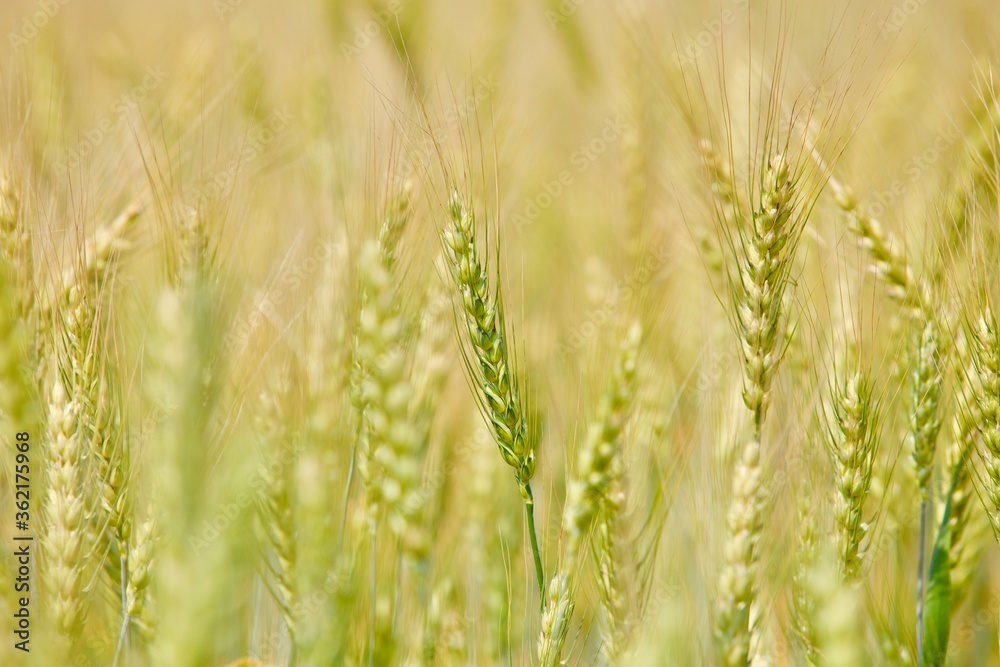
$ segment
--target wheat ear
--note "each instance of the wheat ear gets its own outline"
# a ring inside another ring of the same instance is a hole
[[[748,664],[751,639],[751,609],[756,597],[755,591],[759,557],[758,546],[762,530],[762,516],[760,443],[752,440],[744,446],[737,463],[733,481],[733,496],[727,517],[727,542],[725,548],[726,563],[719,577],[720,600],[717,605],[716,632],[720,648],[720,661],[728,667],[744,667]]]
[[[949,499],[947,495],[950,490],[951,512],[951,542],[949,557],[953,600],[959,600],[968,583],[967,577],[970,573],[970,564],[979,562],[978,554],[981,548],[975,540],[971,540],[965,535],[975,510],[970,502],[975,496],[970,469],[969,455],[975,449],[977,428],[981,418],[977,397],[980,391],[979,377],[974,362],[968,357],[971,353],[967,345],[961,345],[957,355],[964,363],[965,367],[959,378],[959,386],[956,392],[955,410],[951,423],[951,438],[944,450],[944,464],[945,474],[941,476],[944,494],[938,513],[943,515],[944,507]],[[949,489],[949,480],[954,480],[954,486]]]
[[[738,194],[732,172],[728,164],[719,157],[711,140],[704,138],[699,142],[700,159],[707,174],[711,190],[715,216],[724,233],[731,234],[737,225],[739,206]],[[720,274],[724,271],[724,258],[716,237],[708,231],[704,231],[699,234],[698,242],[707,266],[715,273]]]
[[[26,236],[20,228],[21,212],[21,204],[20,199],[8,175],[0,171],[0,254],[4,257],[5,261],[13,263],[14,258],[17,257],[19,248]]]
[[[9,176],[0,170],[0,256],[5,266],[3,279],[8,280],[15,289],[10,295],[15,313],[21,317],[27,318],[36,302],[31,289],[32,277],[31,237],[24,218],[21,199]]]
[[[1000,543],[1000,334],[995,317],[990,308],[986,307],[972,327],[971,336],[972,360],[978,376],[976,402],[979,413],[978,429],[982,436],[984,461],[986,476],[984,492],[988,515],[996,537]]]
[[[898,301],[912,312],[932,313],[932,303],[930,289],[926,282],[917,276],[910,265],[899,241],[860,205],[853,191],[831,175],[829,183],[837,203],[847,216],[848,227],[861,241],[872,260],[874,273],[886,281],[889,296]]]
[[[920,524],[918,548],[917,607],[917,648],[920,653],[922,644],[924,597],[924,582],[926,535],[929,507],[931,476],[937,439],[942,421],[940,413],[940,399],[942,387],[942,362],[935,320],[930,317],[926,317],[920,330],[910,385],[911,392],[910,423],[908,437],[920,494]]]
[[[302,445],[291,480],[295,490],[294,523],[297,532],[295,584],[298,590],[313,591],[323,589],[331,591],[330,602],[315,614],[296,614],[295,655],[301,667],[310,667],[342,661],[352,628],[341,620],[348,614],[346,603],[350,598],[348,586],[339,579],[337,569],[346,570],[344,566],[352,557],[349,536],[345,535],[350,489],[340,472],[351,465],[341,466],[341,452],[349,452],[357,442],[350,418],[350,406],[342,400],[348,393],[348,378],[352,369],[345,311],[353,290],[346,289],[348,260],[346,240],[338,235],[326,242],[332,254],[325,262],[314,301],[319,307],[313,309],[308,325],[305,406]],[[339,521],[330,521],[331,507],[338,507]]]
[[[827,432],[835,469],[837,489],[834,508],[835,519],[838,529],[838,553],[841,572],[847,580],[856,580],[860,575],[863,557],[862,544],[870,525],[864,518],[865,504],[871,485],[878,443],[876,408],[869,383],[861,372],[853,374],[842,386],[835,386],[828,417]]]
[[[562,556],[563,568],[550,582],[549,595],[544,608],[539,648],[540,663],[546,667],[558,665],[574,604],[572,596],[577,574],[580,548],[596,519],[600,516],[598,531],[609,532],[614,521],[615,502],[610,496],[622,474],[622,455],[621,436],[633,391],[637,354],[641,330],[636,323],[630,328],[623,342],[608,390],[602,396],[594,422],[590,426],[586,440],[578,455],[576,475],[569,485],[562,523],[566,542]],[[612,632],[605,636],[605,642],[611,644],[612,655],[620,649],[623,639],[620,629],[615,629],[614,620],[621,615],[621,602],[611,580],[600,577],[609,585],[602,587],[602,605],[607,620],[611,621]],[[610,553],[599,553],[599,562],[607,571]]]
[[[107,554],[104,568],[113,590],[119,590],[123,620],[127,617],[127,580],[129,567],[130,547],[129,540],[133,527],[129,485],[132,472],[128,448],[128,437],[122,426],[122,412],[116,396],[111,395],[114,390],[109,372],[106,368],[99,381],[92,436],[89,442],[88,455],[94,463],[97,489],[97,502],[101,509],[91,513],[100,551]]]
[[[816,523],[808,502],[804,499],[800,499],[797,515],[798,519],[798,545],[795,566],[792,577],[791,596],[791,617],[793,630],[809,661],[815,665],[818,661],[818,645],[817,630],[815,621],[817,602],[811,579],[820,557]]]
[[[149,641],[155,631],[155,619],[151,598],[150,583],[154,565],[154,549],[156,537],[156,523],[151,509],[144,520],[138,523],[136,529],[132,531],[129,542],[128,575],[125,599],[126,603],[127,625],[134,624]]]
[[[619,450],[608,469],[608,483],[598,503],[598,510],[594,530],[596,535],[594,552],[597,561],[599,597],[603,621],[603,641],[602,652],[609,663],[614,664],[626,648],[629,637],[627,623],[628,610],[620,576],[620,557],[617,553],[618,530],[625,497],[623,485],[624,466],[623,453]],[[621,356],[615,370],[614,382],[617,386],[617,393],[609,402],[617,401],[627,405],[634,393],[637,353],[641,335],[640,325],[635,321],[628,331],[621,350]]]
[[[213,604],[233,570],[234,552],[229,549],[238,532],[233,529],[204,542],[200,550],[192,547],[193,539],[201,535],[203,523],[213,510],[212,461],[210,446],[214,433],[212,418],[219,392],[212,369],[214,332],[210,293],[194,270],[185,272],[182,289],[168,287],[161,292],[156,305],[156,327],[147,350],[149,371],[146,375],[146,391],[153,404],[165,412],[148,446],[158,462],[157,506],[160,513],[155,527],[158,534],[156,587],[153,592],[158,603],[156,629],[150,648],[151,666],[192,667],[210,662],[216,637],[212,620],[219,611]]]
[[[728,514],[728,539],[725,551],[725,561],[719,581],[720,598],[716,610],[716,638],[721,661],[726,665],[747,665],[752,633],[750,609],[754,605],[759,554],[757,548],[762,530],[761,517],[761,435],[774,371],[781,356],[780,332],[783,321],[784,292],[788,282],[792,254],[802,228],[802,221],[797,214],[793,180],[786,158],[778,153],[767,162],[762,174],[759,207],[752,212],[749,227],[741,232],[741,245],[745,253],[739,260],[739,277],[736,287],[736,318],[744,370],[743,399],[753,418],[753,439],[745,445],[738,460],[733,482],[733,495]]]
[[[84,616],[84,590],[85,578],[82,568],[85,533],[84,501],[82,493],[84,446],[77,427],[78,404],[67,392],[62,378],[57,377],[53,382],[48,401],[48,489],[44,500],[45,528],[43,547],[48,562],[44,574],[52,601],[50,607],[58,629],[61,634],[72,639],[80,632]]]
[[[450,271],[459,294],[461,317],[474,360],[467,360],[474,392],[484,418],[489,424],[503,460],[513,468],[515,479],[524,503],[540,595],[545,595],[544,577],[534,524],[534,502],[530,482],[535,470],[536,444],[534,435],[529,427],[527,405],[519,391],[519,371],[512,364],[502,300],[496,292],[491,294],[485,269],[479,258],[475,242],[474,218],[472,212],[464,206],[459,194],[454,192],[449,201],[450,224],[443,234],[444,244],[449,253]]]
[[[391,210],[380,227],[378,241],[366,243],[361,254],[361,305],[358,330],[354,344],[354,357],[351,380],[351,399],[359,419],[357,450],[358,469],[364,493],[366,517],[370,530],[374,532],[383,501],[382,497],[384,470],[376,455],[379,447],[377,429],[385,433],[386,419],[383,403],[391,390],[400,385],[400,392],[408,392],[403,376],[405,369],[403,351],[404,324],[400,313],[391,271],[395,260],[395,245],[408,217],[407,203],[405,198],[395,210]],[[408,395],[403,398],[404,405],[410,400]]]
[[[816,601],[814,624],[816,631],[818,664],[828,667],[854,667],[865,664],[865,655],[859,640],[864,634],[858,588],[846,583],[840,578],[837,566],[832,559],[818,561],[812,570],[809,582],[813,597]]]
[[[27,332],[20,311],[18,290],[6,258],[0,255],[0,418],[9,432],[26,431],[34,424],[36,413],[29,374],[22,367],[22,361],[25,357],[25,348],[27,341]]]
[[[288,379],[283,377],[274,392],[265,392],[261,399],[261,409],[258,419],[258,429],[269,465],[261,467],[265,490],[259,501],[260,513],[265,534],[275,557],[275,565],[271,568],[276,584],[276,602],[293,643],[296,637],[296,621],[293,610],[297,602],[297,589],[294,575],[297,559],[295,532],[295,518],[292,499],[291,478],[294,466],[294,452],[289,431],[284,426],[283,404],[289,392]]]
[[[782,155],[776,155],[762,174],[763,185],[759,209],[752,216],[752,225],[744,242],[747,253],[740,264],[740,289],[737,313],[744,369],[744,403],[753,414],[755,437],[759,440],[773,374],[781,355],[779,345],[784,291],[791,266],[790,256],[802,226],[793,217],[795,212],[794,189],[788,163]]]
[[[940,411],[940,402],[942,386],[942,362],[936,324],[932,319],[928,319],[921,328],[916,357],[911,376],[911,410],[909,436],[913,460],[922,501],[926,501],[930,494],[930,484],[937,438],[942,422]]]
[[[407,372],[408,355],[405,350],[404,329],[396,283],[399,278],[397,252],[399,240],[409,217],[410,186],[407,184],[381,226],[377,242],[370,242],[363,248],[360,261],[363,289],[361,320],[362,337],[356,352],[362,371],[362,390],[364,434],[367,439],[362,477],[367,480],[371,502],[386,504],[390,529],[401,541],[403,552],[408,558],[418,560],[425,556],[428,539],[418,519],[424,505],[421,490],[423,457],[428,429],[424,412],[433,409],[439,378],[434,368],[413,368],[419,375],[419,390],[415,390]],[[434,354],[421,343],[432,344],[422,335],[418,342],[418,353]],[[430,363],[431,359],[419,355],[418,363]]]
[[[358,357],[366,371],[364,384],[366,433],[369,440],[367,458],[362,476],[367,482],[372,503],[383,502],[388,510],[390,528],[402,541],[404,553],[417,559],[424,554],[426,539],[419,529],[417,517],[422,506],[420,491],[422,475],[422,437],[415,420],[415,404],[414,391],[406,374],[402,321],[391,269],[393,261],[388,245],[369,243],[362,252],[361,263],[366,305],[363,309],[361,326],[367,343],[358,347]],[[377,505],[368,511],[377,512]]]
[[[94,348],[94,311],[85,291],[74,286],[67,294],[67,300],[56,314],[61,324],[62,339],[55,341],[56,358],[52,366],[55,372],[50,398],[49,439],[49,487],[45,502],[48,525],[43,545],[50,560],[49,586],[55,598],[54,608],[58,629],[72,640],[78,635],[85,616],[84,583],[85,567],[92,537],[89,530],[85,481],[88,474],[87,459],[97,423],[99,374],[99,355]]]

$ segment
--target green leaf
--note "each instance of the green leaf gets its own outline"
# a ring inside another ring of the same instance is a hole
[[[955,470],[950,487],[944,513],[938,531],[932,554],[926,594],[923,624],[923,644],[920,662],[921,667],[940,667],[945,664],[950,628],[951,602],[949,553],[951,546],[951,500],[963,461]]]

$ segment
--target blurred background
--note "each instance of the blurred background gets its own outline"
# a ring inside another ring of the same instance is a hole
[[[567,477],[606,383],[623,323],[637,318],[645,330],[627,456],[631,566],[626,581],[634,664],[712,664],[713,608],[723,548],[733,455],[750,428],[741,402],[742,370],[728,305],[726,246],[718,232],[700,141],[709,138],[740,181],[751,179],[768,100],[778,100],[778,135],[795,109],[811,120],[820,156],[895,237],[920,275],[947,274],[945,292],[965,276],[944,226],[971,152],[998,139],[991,108],[1000,14],[991,0],[827,2],[536,0],[196,0],[5,0],[0,8],[0,171],[17,192],[32,244],[25,284],[40,298],[114,233],[116,270],[102,346],[114,368],[133,449],[132,506],[155,507],[157,467],[142,453],[164,421],[144,391],[157,299],[192,228],[212,241],[215,369],[224,377],[206,441],[205,497],[234,498],[255,483],[258,397],[282,377],[302,378],[315,369],[311,334],[325,332],[326,363],[348,367],[356,322],[359,253],[395,192],[412,187],[413,216],[401,243],[399,293],[407,318],[427,311],[449,187],[461,182],[481,216],[491,269],[496,270],[541,431],[535,507],[547,573],[556,570]],[[824,451],[816,436],[816,406],[844,328],[860,341],[882,397],[882,444],[870,504],[881,509],[866,556],[863,641],[872,664],[915,664],[916,481],[905,445],[908,363],[900,318],[828,193],[821,193],[800,246],[791,298],[796,325],[775,388],[764,450],[768,505],[761,581],[763,643],[753,664],[807,664],[796,648],[789,597],[802,504],[826,507]],[[345,633],[342,664],[440,664],[534,664],[538,603],[516,487],[479,419],[455,349],[447,347],[446,379],[422,473],[433,529],[427,592],[396,593],[415,605],[401,619],[435,614],[432,658],[410,648],[403,620],[378,641],[394,651],[377,654],[368,637],[365,585],[340,586]],[[263,664],[289,664],[290,648],[250,516],[239,516],[245,531],[225,531],[227,572],[198,605],[159,606],[160,619],[186,613],[213,630],[204,658],[147,658],[139,635],[119,652],[120,603],[97,583],[87,584],[87,622],[72,664],[151,664],[225,664],[247,655]],[[983,513],[963,595],[954,602],[949,665],[997,665],[998,551]],[[599,664],[597,588],[583,582],[564,658],[571,664]],[[340,500],[350,457],[333,442],[329,516],[355,524],[356,499]],[[351,418],[346,392],[334,396],[326,429],[349,443]],[[292,397],[283,424],[306,424],[309,403]],[[4,632],[3,660],[19,660]],[[393,562],[396,548],[387,540],[379,557]],[[35,641],[46,642],[44,605]],[[949,408],[941,441],[951,437]]]

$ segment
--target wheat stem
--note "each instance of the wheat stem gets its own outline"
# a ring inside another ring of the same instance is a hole
[[[536,577],[539,582],[544,582],[544,571],[540,555],[540,551],[537,539],[537,532],[535,527],[534,510],[534,502],[530,484],[525,486],[526,494],[524,503],[526,518],[526,527],[530,541]],[[544,598],[540,598],[540,605],[544,608]]]

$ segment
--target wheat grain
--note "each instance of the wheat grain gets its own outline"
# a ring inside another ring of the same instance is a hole
[[[151,574],[154,569],[154,545],[156,537],[155,521],[150,510],[146,519],[140,522],[130,536],[126,598],[126,612],[128,621],[136,625],[144,634],[148,640],[155,634],[155,615],[150,593]]]
[[[872,521],[864,519],[866,499],[871,488],[878,443],[876,405],[873,401],[871,388],[864,374],[856,372],[841,385],[832,389],[832,402],[827,430],[830,450],[835,463],[837,496],[835,502],[835,517],[839,531],[837,548],[841,572],[849,581],[860,577],[863,557],[862,546]]]
[[[55,378],[50,391],[48,401],[48,486],[44,508],[46,522],[43,546],[48,560],[45,575],[51,601],[50,609],[60,633],[72,640],[80,633],[85,613],[83,555],[87,550],[84,527],[86,520],[84,500],[82,494],[84,445],[77,426],[79,406],[66,389],[61,378]]]
[[[941,367],[942,363],[934,320],[927,320],[921,329],[916,358],[912,371],[911,384],[911,421],[909,435],[912,456],[922,499],[926,502],[930,491],[930,481],[937,437],[942,421],[939,408],[943,380]]]

